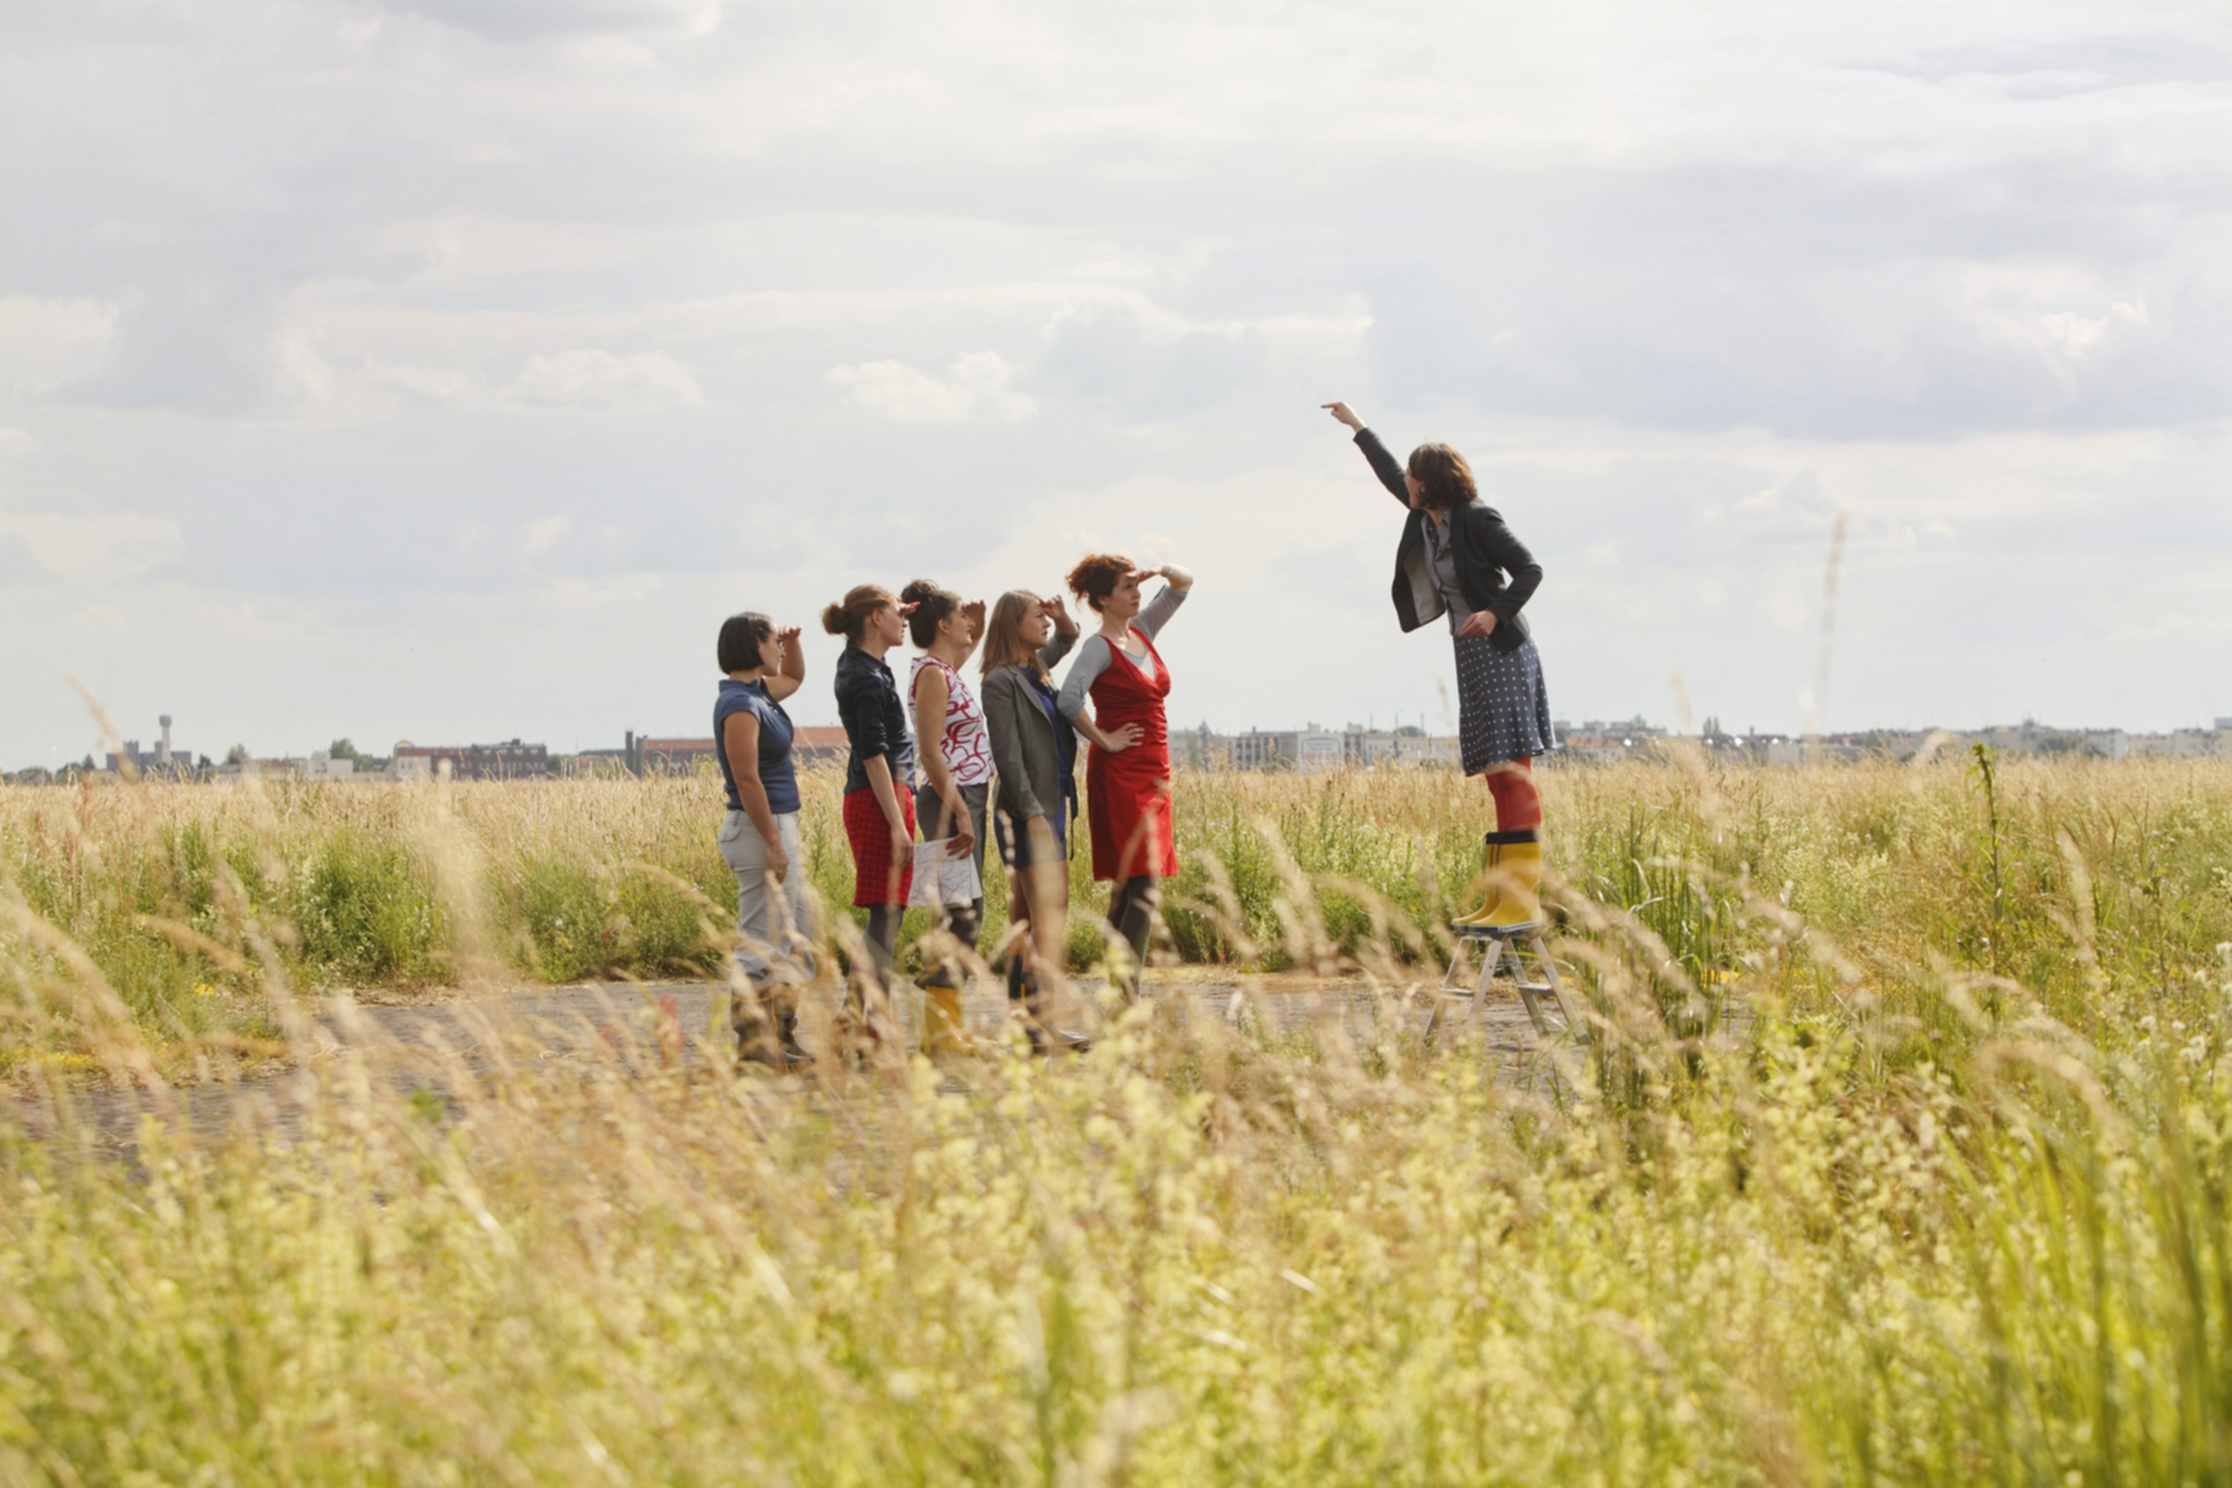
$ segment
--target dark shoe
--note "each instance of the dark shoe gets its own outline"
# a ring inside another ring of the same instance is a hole
[[[811,1066],[815,1058],[800,1045],[797,1039],[797,1020],[794,1012],[779,1012],[776,1017],[776,1030],[779,1041],[779,1055],[784,1068],[793,1070]]]

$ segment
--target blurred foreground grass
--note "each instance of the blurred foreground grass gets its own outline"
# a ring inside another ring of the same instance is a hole
[[[1299,1039],[1141,1010],[1053,1068],[1007,1055],[780,1082],[684,1068],[625,1042],[551,1061],[533,1040],[469,1067],[362,1036],[342,1053],[298,1054],[280,1107],[246,1099],[220,1132],[149,1118],[128,1165],[100,1155],[80,1091],[46,1060],[19,1069],[62,1133],[42,1140],[0,1117],[0,1482],[2232,1482],[2232,768],[2157,763],[1714,774],[1701,768],[1557,774],[1547,780],[1567,956],[1595,1012],[1594,1038],[1547,1053],[1524,1087],[1495,1083],[1479,1048],[1422,1044],[1393,994],[1355,1031],[1329,1021]],[[164,1110],[187,1063],[222,1074],[229,1034],[300,1037],[288,985],[700,965],[713,952],[687,896],[626,864],[649,863],[725,898],[709,788],[682,782],[408,790],[14,792],[0,796],[0,932],[16,1046],[90,1063]],[[1180,842],[1218,857],[1190,863],[1170,950],[1354,971],[1378,989],[1439,975],[1419,937],[1473,867],[1484,792],[1421,776],[1181,777]],[[823,778],[808,803],[815,880],[834,892],[844,853]]]

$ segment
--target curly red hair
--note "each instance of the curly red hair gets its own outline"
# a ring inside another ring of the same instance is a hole
[[[1136,570],[1130,559],[1119,555],[1101,553],[1088,555],[1073,568],[1066,580],[1069,589],[1098,613],[1102,610],[1106,600],[1123,578]]]

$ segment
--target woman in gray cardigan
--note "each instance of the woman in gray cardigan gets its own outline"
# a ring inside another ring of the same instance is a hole
[[[1010,922],[1027,930],[1028,936],[1008,949],[1007,978],[1010,1000],[1021,1008],[1033,1048],[1045,1047],[1040,992],[1048,976],[1059,975],[1066,961],[1066,919],[1069,886],[1067,839],[1076,810],[1075,737],[1081,732],[1101,751],[1120,752],[1138,741],[1136,725],[1107,734],[1082,713],[1072,722],[1061,715],[1049,671],[1074,645],[1080,630],[1058,596],[1043,599],[1023,589],[1004,593],[993,608],[983,641],[981,699],[997,777],[992,825],[1010,874]]]

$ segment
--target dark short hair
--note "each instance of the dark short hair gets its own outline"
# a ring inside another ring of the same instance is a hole
[[[1446,444],[1429,443],[1418,446],[1408,457],[1407,472],[1421,484],[1420,504],[1431,511],[1467,504],[1477,499],[1477,485],[1469,466],[1461,454]]]
[[[756,612],[742,612],[723,621],[719,634],[717,650],[719,668],[724,674],[761,667],[760,645],[774,633],[773,621],[767,615]]]
[[[1066,581],[1071,591],[1086,601],[1094,611],[1099,612],[1119,582],[1136,569],[1130,560],[1124,556],[1103,553],[1088,555],[1077,564],[1069,574]]]
[[[907,583],[898,596],[902,604],[912,603],[918,606],[909,617],[910,636],[915,646],[927,650],[936,642],[939,623],[960,611],[961,596],[926,579],[918,579]]]

